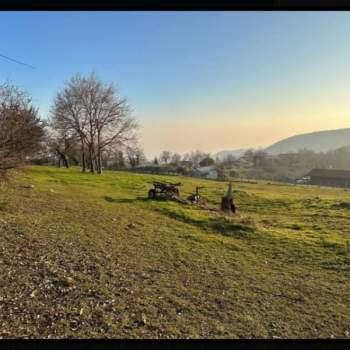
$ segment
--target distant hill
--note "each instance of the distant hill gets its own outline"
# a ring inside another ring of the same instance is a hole
[[[230,155],[232,155],[237,158],[241,157],[248,149],[249,148],[241,148],[243,149],[229,150],[225,150],[218,152],[215,155],[214,153],[214,158],[218,157],[221,161],[222,160],[227,156]]]
[[[350,144],[350,128],[346,128],[344,129],[331,130],[325,131],[315,132],[297,135],[287,138],[273,144],[265,149],[265,151],[273,155],[282,154],[280,153],[296,152],[301,149],[307,149],[312,150],[316,152],[324,152],[346,146]]]

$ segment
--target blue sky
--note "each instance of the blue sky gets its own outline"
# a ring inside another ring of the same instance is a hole
[[[0,30],[3,34],[0,40],[0,53],[33,65],[33,69],[0,59],[0,78],[9,79],[29,92],[45,118],[55,94],[74,73],[88,74],[93,70],[106,82],[115,82],[123,96],[128,98],[141,125],[140,136],[147,155],[152,156],[164,149],[183,152],[198,148],[210,152],[232,148],[265,146],[280,139],[297,133],[350,126],[350,14],[344,12],[117,12],[1,12],[0,17]]]

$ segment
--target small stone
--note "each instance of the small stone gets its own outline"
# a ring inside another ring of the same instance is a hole
[[[34,187],[34,185],[32,184],[25,184],[21,186],[24,188],[33,189]]]
[[[344,334],[347,338],[350,334],[350,332],[347,330],[345,330]]]

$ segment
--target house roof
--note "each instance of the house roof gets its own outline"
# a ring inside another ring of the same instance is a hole
[[[348,170],[327,169],[320,169],[314,168],[306,175],[311,176],[329,178],[348,179],[350,179],[350,171]]]
[[[208,172],[215,171],[217,170],[215,166],[211,165],[212,166],[207,166],[199,167],[194,170],[196,170],[202,173],[206,173]]]

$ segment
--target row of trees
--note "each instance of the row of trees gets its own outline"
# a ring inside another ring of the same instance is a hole
[[[104,161],[124,149],[132,164],[139,158],[136,131],[138,126],[131,114],[131,109],[125,98],[121,98],[112,84],[105,84],[93,74],[87,77],[83,77],[79,75],[74,76],[56,96],[53,103],[48,131],[49,148],[56,153],[59,159],[67,166],[69,154],[79,154],[74,159],[82,166],[82,172],[87,171],[101,173]]]
[[[162,151],[159,156],[160,157],[155,156],[153,163],[156,164],[173,165],[177,166],[186,164],[194,167],[214,165],[215,161],[209,153],[205,153],[201,151],[197,150],[189,153],[186,153],[182,155],[178,153],[173,153],[169,151]]]
[[[95,74],[85,77],[77,75],[70,79],[54,98],[48,121],[42,121],[29,95],[9,83],[0,85],[0,173],[4,174],[7,170],[15,168],[36,155],[41,160],[54,158],[58,165],[69,167],[69,164],[81,165],[82,170],[101,173],[103,168],[118,169],[128,167],[134,168],[146,161],[142,148],[137,144],[137,124],[132,115],[132,111],[126,99],[121,97],[113,84],[104,84]],[[223,159],[214,159],[207,153],[197,151],[181,155],[164,150],[159,156],[154,158],[153,163],[171,171],[189,175],[197,167],[215,165],[222,176],[241,176],[255,178],[290,181],[306,174],[312,167],[327,168],[350,169],[350,147],[344,147],[337,150],[321,153],[317,153],[307,150],[274,156],[269,155],[262,150],[250,150],[238,159],[230,155]]]
[[[326,152],[315,152],[310,150],[304,149],[294,152],[276,155],[271,155],[262,150],[248,150],[240,157],[229,155],[223,158],[214,158],[207,154],[200,151],[193,152],[181,155],[167,151],[163,151],[159,156],[154,158],[153,162],[153,166],[145,166],[139,169],[142,171],[159,173],[168,172],[191,176],[195,174],[194,168],[204,166],[215,165],[219,178],[224,179],[238,177],[292,182],[296,179],[305,175],[313,168],[324,168],[343,169],[350,170],[350,146]]]
[[[44,162],[49,159],[55,159],[58,165],[63,165],[67,167],[71,164],[80,164],[83,172],[87,171],[101,173],[103,168],[114,162],[120,165],[127,163],[134,167],[139,164],[145,159],[143,151],[137,142],[137,133],[138,125],[132,114],[132,110],[126,99],[121,97],[113,84],[104,84],[94,73],[86,77],[77,74],[68,81],[62,90],[57,93],[51,107],[49,118],[44,121],[40,119],[38,109],[34,107],[30,96],[8,82],[0,86],[0,171],[3,175],[7,170],[14,168],[35,157],[37,162]]]
[[[350,146],[348,146],[326,152],[316,152],[306,149],[302,149],[297,152],[288,153],[276,155],[271,155],[261,150],[248,150],[243,156],[239,158],[228,156],[219,162],[218,165],[222,169],[224,173],[233,176],[241,176],[247,178],[261,179],[292,182],[296,179],[306,175],[312,168],[335,169],[339,169],[350,170]]]

